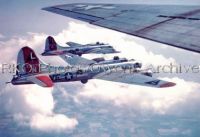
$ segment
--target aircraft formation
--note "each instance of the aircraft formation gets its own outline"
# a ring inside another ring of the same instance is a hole
[[[65,67],[57,67],[46,64],[38,58],[34,50],[26,46],[20,49],[17,60],[17,70],[16,74],[11,81],[12,85],[35,84],[44,87],[53,87],[54,83],[63,82],[70,82],[79,81],[84,84],[88,82],[88,80],[97,79],[116,82],[146,86],[161,88],[174,86],[176,84],[174,83],[158,79],[152,77],[152,73],[147,70],[141,69],[143,64],[133,59],[119,58],[118,56],[114,56],[112,60],[105,60],[104,58],[100,58],[88,59],[80,56],[86,54],[110,54],[119,53],[111,45],[98,42],[94,44],[89,44],[83,45],[71,42],[68,42],[68,47],[61,46],[57,44],[53,37],[48,36],[46,40],[44,52],[40,55],[45,56],[58,56],[68,63],[63,66]]]

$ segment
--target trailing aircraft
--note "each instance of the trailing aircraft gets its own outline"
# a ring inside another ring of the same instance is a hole
[[[63,82],[70,82],[79,81],[84,84],[88,82],[88,80],[97,79],[109,81],[116,82],[146,86],[160,88],[171,87],[177,85],[174,83],[158,79],[152,77],[151,73],[140,69],[142,67],[134,60],[126,60],[115,57],[113,61],[102,63],[104,61],[97,61],[98,59],[91,60],[83,58],[79,56],[72,54],[69,58],[75,62],[78,60],[83,60],[88,63],[83,67],[78,66],[74,65],[62,67],[57,67],[51,66],[46,64],[37,57],[35,53],[31,48],[26,46],[26,47],[21,48],[18,54],[17,61],[17,70],[16,74],[11,81],[12,85],[35,84],[44,87],[53,87],[54,83]],[[115,62],[117,58],[118,62]],[[65,60],[68,61],[70,60]]]
[[[102,42],[102,44],[98,42],[96,44],[92,44],[82,45],[76,43],[70,42],[67,43],[67,44],[72,47],[62,47],[58,45],[55,41],[53,37],[49,36],[48,36],[46,40],[45,49],[43,53],[40,55],[45,56],[59,56],[70,65],[78,65],[76,64],[82,65],[101,64],[119,63],[123,62],[127,62],[129,61],[125,58],[119,58],[118,56],[114,56],[113,59],[109,60],[105,60],[104,58],[95,58],[91,60],[85,59],[87,58],[83,58],[77,57],[79,56],[83,54],[89,54],[93,53],[98,54],[120,53],[121,52],[116,51],[112,46],[103,44]],[[139,63],[134,64],[140,67],[143,64]],[[130,61],[134,61],[133,59]],[[75,55],[79,55],[77,56]]]
[[[101,54],[118,53],[120,53],[113,48],[113,47],[108,44],[104,44],[104,43],[97,42],[94,44],[90,44],[82,45],[77,43],[71,42],[67,42],[66,44],[70,47],[66,47],[58,45],[52,36],[48,36],[46,39],[45,48],[44,52],[41,54],[44,56],[60,55],[63,54],[73,54],[81,56],[83,54],[92,54],[90,53]]]

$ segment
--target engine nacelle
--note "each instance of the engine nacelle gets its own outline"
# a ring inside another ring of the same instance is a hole
[[[141,68],[142,67],[142,63],[137,62],[134,64],[134,68]]]
[[[113,60],[119,60],[120,59],[119,56],[115,56],[114,55]]]
[[[86,84],[88,81],[88,79],[85,79],[81,80],[81,82],[82,84]]]
[[[150,71],[146,71],[148,72],[144,72],[143,75],[151,77],[153,76],[153,73]]]
[[[98,63],[106,60],[102,57],[98,58],[91,59]]]

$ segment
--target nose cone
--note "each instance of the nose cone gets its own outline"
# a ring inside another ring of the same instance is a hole
[[[15,77],[13,77],[11,81],[12,84],[15,85],[17,84],[17,81]]]
[[[42,56],[45,56],[46,54],[46,52],[41,53]]]
[[[176,85],[176,83],[170,82],[166,82],[168,83],[163,83],[165,84],[160,85],[160,88],[163,88],[172,87]]]

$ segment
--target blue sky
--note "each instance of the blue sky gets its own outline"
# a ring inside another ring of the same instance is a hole
[[[56,84],[54,88],[49,89],[45,89],[35,85],[21,86],[5,85],[4,82],[9,81],[13,75],[4,74],[0,74],[0,136],[10,137],[17,136],[74,136],[85,136],[92,137],[96,136],[107,137],[136,137],[140,136],[149,137],[173,137],[178,136],[199,137],[200,123],[200,112],[199,105],[200,101],[199,84],[199,75],[190,73],[181,75],[175,74],[170,75],[164,74],[159,77],[178,83],[176,87],[162,90],[102,81],[98,80],[91,80],[85,86],[79,82]],[[171,62],[185,64],[200,64],[199,58],[198,54],[181,50],[157,43],[126,35],[113,31],[93,26],[58,15],[41,10],[41,8],[53,5],[71,3],[75,0],[69,0],[65,1],[61,0],[53,1],[48,0],[42,1],[33,1],[21,0],[17,1],[11,0],[0,0],[0,13],[1,19],[0,30],[0,53],[1,57],[0,62],[16,62],[17,51],[23,46],[27,45],[31,47],[39,54],[43,52],[45,38],[49,35],[53,35],[59,44],[65,45],[65,42],[70,41],[81,43],[87,43],[99,41],[109,43],[122,52],[122,57],[134,58],[141,61],[145,64],[152,63],[157,65],[162,63],[167,64]],[[134,3],[161,4],[200,5],[199,0],[172,0],[164,2],[158,0],[148,1],[136,0]],[[65,63],[58,57],[45,58],[39,55],[45,62],[56,63]],[[128,0],[122,0],[117,3],[133,3]],[[84,1],[79,0],[78,2],[96,2],[91,0]],[[111,0],[107,1],[100,1],[112,3],[116,1]]]

